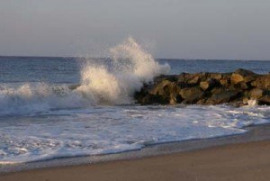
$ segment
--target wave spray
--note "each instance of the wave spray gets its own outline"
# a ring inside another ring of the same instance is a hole
[[[143,50],[139,44],[137,44],[133,38],[129,38],[121,44],[115,47],[110,49],[112,63],[110,67],[102,65],[94,65],[90,64],[86,65],[83,69],[81,73],[81,85],[75,90],[80,92],[95,103],[105,103],[118,104],[129,103],[132,101],[132,97],[135,91],[140,89],[144,82],[148,82],[152,81],[154,77],[158,75],[167,73],[170,69],[169,65],[161,65],[155,61],[152,55]]]
[[[152,81],[155,76],[168,73],[170,69],[169,64],[162,65],[155,61],[151,54],[142,49],[142,47],[132,38],[128,38],[121,44],[110,49],[110,57],[111,61],[109,64],[92,61],[89,60],[83,67],[81,71],[81,77],[80,84],[71,90],[68,85],[58,84],[53,85],[45,83],[26,83],[19,85],[1,85],[0,90],[0,115],[19,113],[20,114],[36,112],[53,109],[61,109],[77,107],[85,107],[94,105],[107,104],[111,105],[120,104],[129,104],[133,102],[133,94],[142,87],[143,83]]]

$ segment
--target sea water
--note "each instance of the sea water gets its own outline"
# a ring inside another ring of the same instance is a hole
[[[143,106],[137,105],[133,99],[134,92],[139,90],[145,82],[151,82],[155,76],[162,74],[178,74],[184,72],[231,72],[238,68],[245,68],[258,73],[268,73],[270,69],[270,61],[206,60],[176,60],[162,59],[156,60],[131,38],[110,49],[110,57],[101,59],[81,58],[25,57],[0,57],[0,164],[9,164],[43,160],[66,157],[101,154],[106,154],[139,149],[152,144],[193,139],[199,139],[244,133],[246,126],[270,122],[270,107],[252,105],[239,108],[223,105],[214,106],[180,105],[165,106],[157,105]]]

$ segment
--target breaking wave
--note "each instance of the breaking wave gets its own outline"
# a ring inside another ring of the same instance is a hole
[[[169,64],[161,65],[155,61],[151,54],[142,49],[142,48],[133,38],[129,38],[122,43],[122,44],[110,49],[111,58],[112,62],[110,64],[86,63],[81,70],[81,80],[79,85],[66,85],[39,83],[28,83],[16,85],[12,84],[4,84],[0,85],[0,114],[2,115],[18,113],[30,113],[40,111],[55,109],[81,107],[104,104],[127,104],[132,103],[133,99],[132,99],[134,92],[142,87],[143,83],[152,81],[155,76],[168,73],[170,69]]]

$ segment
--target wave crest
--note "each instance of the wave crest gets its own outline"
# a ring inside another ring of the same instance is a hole
[[[142,49],[142,48],[133,38],[129,38],[121,44],[110,49],[111,57],[112,61],[110,65],[97,63],[86,63],[81,70],[81,80],[79,85],[71,89],[68,85],[52,85],[44,83],[27,83],[17,86],[0,86],[0,99],[1,103],[0,108],[0,114],[29,113],[36,111],[41,111],[50,109],[61,108],[83,107],[91,105],[106,104],[123,104],[132,103],[133,99],[132,99],[134,92],[142,87],[143,83],[152,81],[154,77],[160,74],[165,74],[169,72],[170,68],[168,64],[162,65],[155,61],[151,54]]]

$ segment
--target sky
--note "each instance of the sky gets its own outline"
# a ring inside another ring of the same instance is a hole
[[[143,47],[152,53],[154,57],[159,58],[212,59],[237,59],[270,60],[270,0],[265,0],[0,0],[0,55],[41,56],[80,56],[103,57],[108,56],[109,48],[114,46],[131,36]]]

